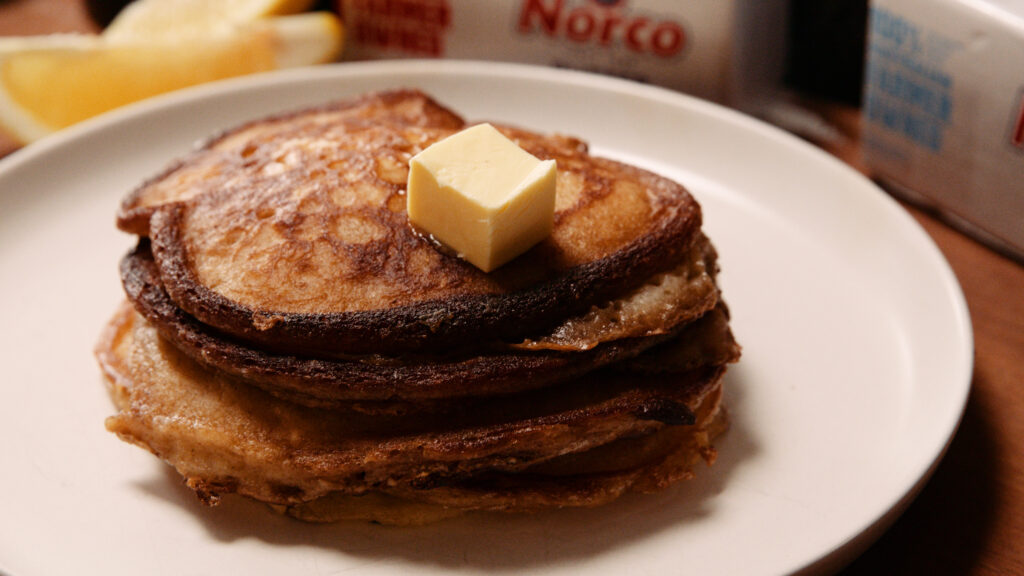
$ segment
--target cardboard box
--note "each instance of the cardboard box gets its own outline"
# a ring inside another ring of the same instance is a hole
[[[1019,258],[1024,258],[1024,3],[1014,0],[872,0],[870,12],[864,99],[863,145],[866,165],[895,192],[932,206],[976,236]]]
[[[347,31],[345,60],[416,57],[469,59],[520,62],[585,70],[629,78],[678,90],[739,108],[754,109],[780,84],[785,60],[787,0],[337,0]]]

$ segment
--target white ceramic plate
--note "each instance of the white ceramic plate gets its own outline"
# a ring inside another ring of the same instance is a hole
[[[973,344],[966,307],[955,278],[934,245],[909,216],[865,178],[795,138],[739,114],[667,91],[598,76],[510,65],[446,62],[395,62],[334,66],[254,77],[195,89],[142,103],[53,136],[0,162],[0,349],[3,379],[0,397],[0,569],[11,576],[181,574],[487,573],[572,574],[769,574],[832,570],[860,551],[901,510],[928,476],[955,431],[969,388]],[[658,495],[631,497],[605,508],[556,512],[523,517],[470,517],[424,528],[398,529],[362,524],[310,526],[273,515],[260,505],[232,497],[215,509],[203,508],[166,464],[104,432],[103,419],[113,411],[90,351],[102,326],[121,298],[116,264],[133,239],[113,229],[116,203],[132,187],[213,131],[262,115],[373,90],[400,86],[419,86],[471,119],[492,119],[584,137],[600,153],[638,163],[687,184],[704,206],[706,228],[720,250],[721,281],[745,355],[726,380],[734,427],[720,443],[720,461],[693,481]]]

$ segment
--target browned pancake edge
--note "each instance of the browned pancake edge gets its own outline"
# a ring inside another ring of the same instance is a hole
[[[287,400],[315,406],[329,406],[354,400],[385,401],[412,401],[506,394],[555,384],[608,364],[630,358],[676,335],[690,319],[702,316],[717,303],[717,290],[699,292],[697,300],[676,305],[673,310],[677,324],[649,327],[645,336],[621,338],[580,351],[497,349],[484,354],[464,355],[407,355],[399,358],[351,355],[333,359],[273,354],[249,347],[220,336],[179,309],[164,291],[147,246],[144,242],[121,261],[122,279],[126,293],[138,311],[157,327],[163,336],[196,361],[260,387]],[[697,333],[683,337],[697,342],[694,347],[718,345]]]
[[[109,381],[118,413],[107,420],[107,428],[127,441],[145,447],[177,468],[183,476],[210,494],[237,492],[270,502],[289,503],[305,502],[337,491],[353,493],[405,486],[416,489],[437,488],[494,472],[515,473],[569,454],[590,450],[622,438],[642,436],[670,426],[694,425],[698,420],[694,412],[702,398],[719,388],[724,367],[716,366],[688,373],[651,378],[605,372],[586,377],[573,384],[480,403],[451,403],[448,413],[389,417],[307,408],[277,401],[258,389],[219,376],[204,369],[161,340],[156,331],[127,306],[113,320],[96,352]]]

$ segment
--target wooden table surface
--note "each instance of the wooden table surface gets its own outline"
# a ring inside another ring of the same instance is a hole
[[[974,330],[976,352],[972,389],[960,429],[935,474],[911,506],[882,538],[842,573],[849,576],[893,574],[1024,576],[1024,265],[995,252],[946,224],[928,211],[903,204],[931,236],[950,263],[966,295]],[[0,0],[0,36],[73,31],[96,32],[80,0]],[[859,161],[856,144],[858,118],[855,110],[829,116],[837,120],[835,125],[851,138],[848,144],[829,150],[863,172],[867,172]],[[15,149],[15,143],[0,135],[0,156]]]

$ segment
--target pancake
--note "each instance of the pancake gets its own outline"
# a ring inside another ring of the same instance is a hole
[[[368,121],[361,110],[437,110],[438,106],[418,92],[401,92],[366,97],[340,114],[328,106],[273,119],[266,130],[258,122],[227,134],[132,195],[123,214],[151,213],[147,230],[164,287],[176,304],[203,324],[264,350],[319,356],[449,350],[498,342],[515,342],[546,333],[565,318],[580,315],[639,286],[653,275],[677,267],[700,235],[700,206],[681,185],[638,168],[590,155],[581,141],[499,126],[501,130],[534,156],[558,161],[556,212],[553,234],[525,254],[490,274],[446,255],[410,227],[404,206],[408,159],[428,145],[465,127],[464,121],[452,127],[450,115],[435,123],[434,115],[394,122]],[[180,187],[186,189],[178,195],[153,192]]]
[[[698,422],[690,427],[673,426],[643,437],[622,439],[587,452],[558,458],[518,475],[493,475],[472,481],[425,489],[394,489],[356,494],[333,492],[311,501],[298,504],[270,504],[275,510],[301,520],[313,522],[336,522],[346,520],[361,520],[393,525],[418,525],[431,523],[472,511],[515,513],[534,512],[552,508],[591,507],[608,504],[630,492],[654,493],[695,476],[693,468],[700,463],[713,464],[718,455],[711,443],[728,428],[727,412],[720,405],[720,389],[700,400]]]
[[[204,501],[213,502],[224,493],[239,493],[264,502],[294,507],[341,494],[354,495],[373,492],[465,510],[525,510],[540,507],[596,504],[636,486],[682,446],[677,441],[660,445],[657,434],[668,429],[686,429],[688,437],[705,431],[718,413],[722,365],[661,378],[635,377],[601,371],[566,385],[513,397],[468,404],[454,403],[445,413],[395,417],[322,410],[281,402],[254,387],[209,372],[163,341],[154,328],[126,305],[113,318],[96,351],[119,412],[107,420],[107,428],[125,440],[143,446],[175,467]],[[607,469],[608,458],[585,458],[567,464],[579,473],[566,473],[564,458],[638,438],[651,449],[620,452],[635,455]],[[704,438],[687,452],[707,452],[709,439]]]
[[[510,393],[554,384],[610,363],[629,358],[673,336],[692,319],[700,317],[717,302],[717,289],[714,283],[714,251],[703,237],[684,263],[671,277],[662,276],[619,301],[567,322],[546,339],[550,343],[538,342],[467,356],[414,356],[391,357],[350,355],[345,359],[326,359],[272,354],[252,349],[221,337],[177,307],[161,286],[158,271],[145,242],[123,259],[121,270],[126,293],[138,311],[180,350],[204,365],[243,379],[283,398],[311,406],[329,406],[353,400],[388,401],[438,399]]]
[[[646,350],[644,354],[629,359],[623,362],[623,367],[632,372],[656,374],[666,372],[683,372],[695,369],[708,364],[724,364],[736,362],[740,358],[741,349],[735,340],[729,323],[730,317],[728,307],[721,301],[714,309],[688,325],[680,336]]]
[[[608,503],[626,493],[655,491],[691,477],[695,464],[714,461],[713,439],[728,427],[721,401],[723,374],[741,355],[717,281],[718,253],[701,228],[701,208],[683,186],[648,171],[592,155],[580,139],[492,123],[529,153],[558,162],[555,224],[551,236],[497,270],[484,274],[413,230],[404,208],[408,160],[425,147],[468,126],[459,116],[418,91],[398,90],[259,119],[217,135],[135,189],[121,204],[117,226],[140,237],[119,268],[126,301],[109,322],[95,351],[116,409],[105,425],[122,440],[145,448],[174,467],[203,503],[216,504],[227,493],[252,498],[296,518],[313,521],[361,519],[394,524],[419,524],[470,511],[517,512]]]

